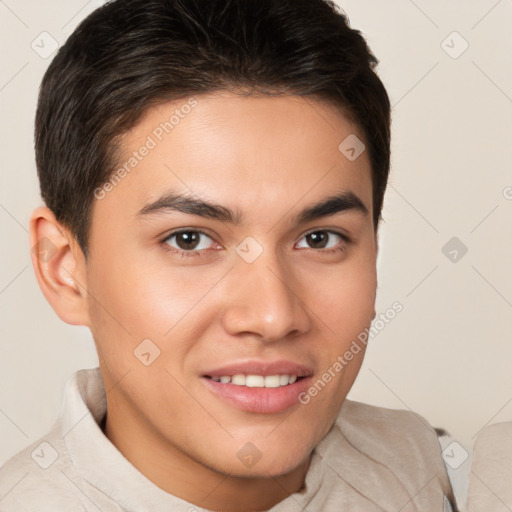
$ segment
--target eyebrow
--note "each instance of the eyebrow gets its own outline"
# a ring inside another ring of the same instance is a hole
[[[241,223],[243,217],[241,213],[212,202],[195,197],[170,192],[163,195],[154,201],[147,204],[138,212],[137,216],[143,217],[147,215],[154,215],[163,214],[169,211],[174,211],[237,225]],[[338,194],[330,196],[321,201],[306,208],[297,214],[292,220],[293,225],[300,225],[326,216],[330,216],[343,211],[356,211],[367,217],[369,212],[362,200],[351,191],[344,191]]]

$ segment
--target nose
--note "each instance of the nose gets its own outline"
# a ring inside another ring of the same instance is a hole
[[[222,318],[223,327],[230,335],[237,336],[242,334],[253,335],[266,342],[275,341],[294,336],[307,332],[311,326],[311,318],[306,304],[301,296],[300,284],[289,268],[285,269],[277,257],[269,255],[270,251],[266,251],[254,262],[250,264],[239,260],[230,274],[230,283],[227,302]]]

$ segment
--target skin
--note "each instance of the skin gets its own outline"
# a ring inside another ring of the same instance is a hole
[[[160,488],[201,507],[227,511],[268,509],[302,487],[314,447],[328,431],[359,371],[364,349],[306,406],[298,403],[282,413],[262,414],[242,411],[213,394],[200,378],[206,369],[244,360],[292,360],[313,368],[315,382],[369,325],[375,313],[377,238],[372,219],[371,170],[367,152],[350,162],[337,148],[350,133],[364,140],[360,131],[336,107],[320,101],[291,96],[271,97],[242,97],[226,92],[197,96],[198,105],[112,190],[94,204],[87,262],[69,231],[43,206],[31,215],[31,245],[47,237],[55,245],[55,253],[47,262],[32,256],[40,288],[61,319],[70,324],[89,326],[93,335],[107,392],[106,435],[129,461]],[[243,219],[239,225],[170,210],[151,215],[136,215],[139,210],[166,191],[188,194],[237,211]],[[121,165],[184,100],[154,106],[122,140]],[[368,215],[352,208],[295,226],[292,219],[305,208],[329,197],[335,192],[351,191],[368,209]],[[201,238],[200,250],[180,256],[177,237],[160,242],[178,228],[203,229],[209,236]],[[234,249],[249,235],[264,249],[255,261],[247,264]],[[147,367],[133,355],[143,339],[151,339],[161,354]],[[247,468],[236,455],[247,442],[254,444],[263,455],[257,463]],[[320,230],[329,240],[327,249],[311,243],[305,234]],[[325,231],[336,231],[349,236],[349,243]]]

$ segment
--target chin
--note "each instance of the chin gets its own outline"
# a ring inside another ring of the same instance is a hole
[[[312,450],[304,450],[304,445],[293,447],[290,451],[284,452],[279,452],[275,450],[271,453],[271,457],[262,452],[258,452],[249,445],[245,451],[237,454],[236,462],[230,461],[221,467],[217,462],[210,468],[217,472],[237,478],[252,479],[264,478],[264,479],[281,477],[291,473],[309,462]]]

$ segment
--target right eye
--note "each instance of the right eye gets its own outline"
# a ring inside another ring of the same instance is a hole
[[[183,255],[187,253],[193,253],[188,255],[192,255],[197,252],[211,248],[213,241],[207,234],[199,230],[193,230],[182,230],[172,233],[165,238],[162,242],[171,247]]]

